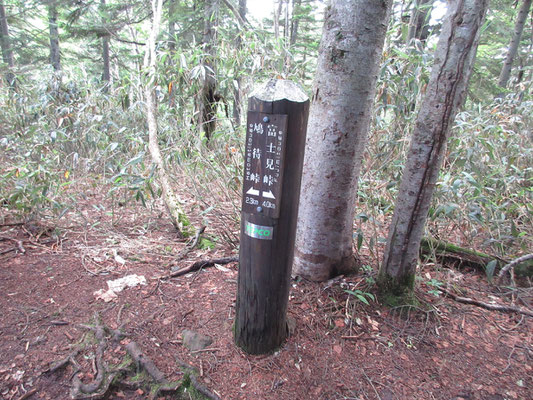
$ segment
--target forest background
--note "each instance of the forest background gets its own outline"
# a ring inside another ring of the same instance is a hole
[[[92,379],[98,347],[124,328],[167,376],[186,379],[173,358],[178,356],[197,367],[204,385],[217,389],[225,398],[305,398],[311,391],[316,398],[429,398],[530,398],[531,389],[531,263],[500,285],[491,285],[503,264],[533,251],[533,96],[533,29],[530,0],[491,0],[465,101],[455,118],[424,232],[424,259],[417,269],[415,299],[405,315],[403,306],[376,301],[376,284],[411,138],[428,84],[447,3],[439,0],[394,0],[380,66],[369,135],[362,161],[352,238],[361,273],[317,284],[292,279],[288,316],[297,323],[282,350],[264,359],[245,355],[233,344],[235,270],[220,264],[235,262],[239,244],[247,99],[254,89],[272,77],[293,80],[310,96],[315,76],[325,4],[317,0],[281,0],[259,4],[250,0],[163,0],[160,27],[154,30],[154,1],[82,0],[1,0],[0,9],[2,63],[0,69],[0,212],[2,271],[0,306],[6,310],[0,329],[2,396],[20,398],[37,393],[42,397],[65,398],[67,388],[52,365],[59,358],[71,363],[63,355],[104,323],[109,335],[78,349],[85,382]],[[128,272],[149,275],[149,286],[123,292],[110,306],[94,291],[112,276]],[[183,327],[216,334],[216,347],[189,352],[183,345]],[[465,311],[453,305],[465,295],[485,300],[469,303],[492,310]],[[102,391],[144,399],[142,392],[108,384]],[[104,355],[111,365],[124,349]],[[213,265],[213,273],[185,273]],[[85,396],[73,379],[74,398]],[[156,396],[162,383],[156,379],[150,387]],[[95,311],[102,319],[86,325]]]
[[[260,16],[247,13],[245,1],[165,1],[161,35],[157,38],[157,70],[149,82],[142,61],[150,28],[151,8],[145,1],[93,1],[7,1],[3,3],[3,80],[0,124],[2,153],[1,193],[2,207],[33,218],[61,217],[75,210],[75,195],[67,189],[90,176],[95,185],[104,185],[114,205],[138,201],[147,206],[161,194],[147,150],[147,133],[143,89],[147,85],[157,88],[159,140],[164,160],[175,186],[185,184],[203,210],[191,210],[192,214],[208,209],[231,221],[238,221],[242,174],[245,100],[253,87],[273,76],[294,80],[310,91],[318,52],[323,4],[318,1],[280,1],[273,5],[271,12]],[[509,81],[502,86],[499,79],[522,1],[493,1],[490,5],[464,107],[457,117],[429,215],[427,231],[433,236],[510,259],[532,248],[532,163],[531,128],[532,36],[531,19],[526,19]],[[411,1],[397,1],[394,5],[380,71],[371,130],[360,181],[358,210],[355,224],[354,247],[366,250],[374,265],[379,262],[388,217],[392,211],[412,127],[426,84],[445,5],[441,2],[421,1],[417,12]],[[233,231],[217,232],[213,240],[224,240],[236,246],[239,240]]]

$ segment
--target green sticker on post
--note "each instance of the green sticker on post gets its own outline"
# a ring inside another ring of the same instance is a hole
[[[253,238],[264,240],[272,240],[273,232],[273,227],[268,226],[264,226],[258,225],[245,221],[245,234]]]

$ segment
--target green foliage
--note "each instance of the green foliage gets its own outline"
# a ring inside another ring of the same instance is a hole
[[[436,279],[432,278],[427,283],[430,287],[431,289],[427,292],[439,298],[440,292],[439,288],[444,284],[442,282]]]
[[[370,305],[369,300],[374,301],[375,301],[375,297],[372,293],[366,292],[364,292],[358,289],[352,290],[345,289],[345,292],[352,296],[359,301],[367,305]]]
[[[509,98],[483,107],[477,107],[461,113],[456,120],[455,136],[450,141],[446,165],[437,184],[433,206],[430,212],[430,218],[433,222],[432,229],[438,232],[460,221],[462,233],[472,239],[481,238],[483,246],[505,256],[513,247],[526,252],[532,240],[533,210],[531,201],[533,182],[533,152],[530,135],[532,123],[529,111],[533,103]]]
[[[222,2],[216,18],[216,45],[211,55],[203,42],[203,2],[177,1],[172,16],[166,6],[157,49],[158,61],[157,72],[148,83],[141,69],[149,8],[146,2],[109,0],[104,8],[97,2],[58,2],[61,53],[64,70],[60,76],[53,73],[48,65],[47,14],[45,4],[14,0],[6,1],[17,68],[18,91],[10,94],[3,86],[0,92],[0,205],[23,214],[62,214],[72,205],[78,182],[87,177],[106,187],[115,207],[137,201],[147,206],[161,194],[148,152],[143,85],[148,84],[156,88],[158,103],[159,144],[175,185],[187,188],[194,213],[204,218],[205,225],[213,215],[230,226],[239,220],[245,128],[233,119],[235,89],[239,88],[244,101],[255,85],[275,75],[299,81],[309,92],[318,50],[321,20],[317,1],[303,0],[290,10],[289,26],[298,21],[298,34],[294,44],[283,32],[285,13],[281,15],[279,40],[274,39],[272,15],[265,15],[262,21],[239,27],[232,12]],[[497,92],[494,86],[516,13],[508,1],[495,1],[490,10],[469,91],[470,99],[457,119],[429,215],[428,228],[434,236],[457,238],[464,245],[481,246],[505,256],[527,250],[533,244],[532,159],[532,104],[529,91],[531,59],[524,41],[530,36],[529,25],[524,33],[518,63],[524,65],[504,99],[492,101]],[[381,260],[411,132],[430,72],[435,35],[429,38],[425,48],[419,43],[405,45],[405,10],[399,6],[394,9],[380,71],[373,120],[359,186],[359,201],[354,232],[354,246],[361,255],[369,255],[374,265]],[[197,97],[208,74],[214,76],[219,97],[216,110],[217,127],[209,143],[197,127]],[[106,93],[101,90],[101,37],[111,32],[112,85]],[[215,236],[236,246],[239,240],[230,229],[220,229]],[[170,20],[174,25],[173,47],[169,40]],[[214,68],[206,66],[208,56]]]

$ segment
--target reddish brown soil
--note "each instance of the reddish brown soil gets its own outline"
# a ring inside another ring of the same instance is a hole
[[[0,234],[0,252],[18,245],[14,240],[23,241],[24,255],[19,249],[0,256],[0,399],[23,399],[24,393],[34,390],[29,399],[69,399],[69,370],[52,374],[43,374],[50,363],[64,358],[86,331],[79,325],[91,323],[96,311],[108,327],[123,329],[171,380],[182,375],[176,357],[194,366],[201,372],[200,382],[226,399],[533,399],[533,367],[532,318],[514,314],[504,314],[458,303],[429,293],[431,289],[426,283],[432,277],[464,291],[465,295],[484,301],[522,306],[532,304],[532,290],[507,291],[488,285],[485,277],[474,271],[457,271],[425,265],[416,291],[422,305],[401,316],[401,309],[391,309],[373,301],[368,307],[347,294],[345,288],[365,289],[371,272],[322,284],[293,282],[290,296],[289,315],[295,322],[296,328],[283,347],[272,356],[247,356],[232,343],[232,329],[236,291],[237,264],[226,265],[227,269],[211,268],[163,282],[153,278],[165,273],[186,244],[178,240],[161,208],[149,209],[131,206],[113,209],[102,196],[94,195],[78,202],[78,211],[63,218],[58,231],[64,239],[59,246],[52,243],[38,245],[28,242],[43,230],[30,226],[2,226]],[[134,273],[146,276],[149,285],[124,290],[111,304],[95,299],[93,292],[106,287],[106,281]],[[183,329],[191,329],[212,336],[215,342],[205,351],[192,354],[181,344],[180,334]],[[219,239],[215,251],[195,250],[177,264],[187,266],[201,258],[214,258],[232,255],[236,252]],[[237,229],[210,212],[206,234],[218,235],[224,230],[231,237]],[[118,387],[107,398],[143,399],[149,396],[142,390],[134,391]],[[90,360],[81,358],[84,380],[90,380],[93,373]],[[107,358],[119,359],[122,354],[119,347],[109,346]],[[125,264],[115,261],[114,252],[126,260]],[[3,223],[14,220],[4,215]],[[39,241],[48,239],[45,232]]]

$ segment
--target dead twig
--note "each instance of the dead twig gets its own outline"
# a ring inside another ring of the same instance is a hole
[[[0,227],[7,227],[20,226],[25,225],[25,222],[20,222],[16,223],[6,223],[0,224]]]
[[[50,325],[61,326],[68,325],[69,323],[68,321],[58,320],[52,320],[54,321],[50,321]]]
[[[533,311],[526,309],[518,307],[494,304],[485,303],[477,300],[465,297],[458,296],[453,293],[446,290],[442,288],[437,289],[451,298],[455,301],[460,303],[473,305],[489,310],[493,311],[497,311],[509,313],[518,313],[533,317]]]
[[[35,394],[36,394],[38,390],[37,389],[33,389],[20,396],[17,400],[25,400],[29,398]]]

